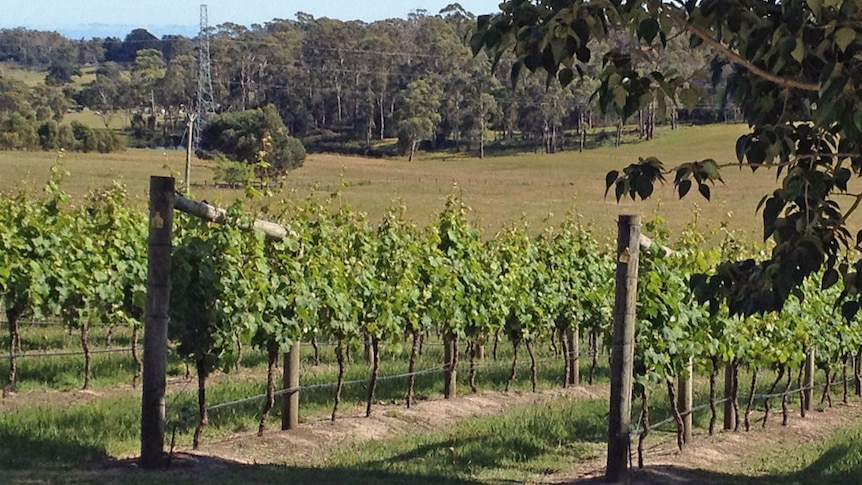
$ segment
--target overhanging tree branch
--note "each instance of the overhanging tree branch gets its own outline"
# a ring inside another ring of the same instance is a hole
[[[707,32],[688,22],[687,19],[677,12],[672,10],[667,10],[667,14],[681,29],[693,34],[718,52],[734,62],[744,67],[755,75],[772,82],[782,87],[791,88],[814,92],[819,92],[820,87],[818,83],[814,83],[804,82],[797,80],[776,75],[759,67],[720,42]],[[854,89],[848,85],[844,90],[850,92]]]

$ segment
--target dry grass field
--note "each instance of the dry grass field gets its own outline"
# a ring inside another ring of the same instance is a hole
[[[605,174],[610,170],[619,169],[641,157],[658,156],[668,167],[696,159],[713,158],[722,164],[735,163],[734,142],[747,128],[743,125],[715,125],[663,131],[653,141],[579,152],[563,152],[552,155],[533,153],[477,159],[446,153],[425,154],[413,162],[402,159],[370,159],[329,154],[311,154],[301,169],[291,172],[286,179],[286,191],[276,196],[302,198],[315,189],[320,193],[340,192],[343,201],[367,213],[373,222],[395,201],[402,201],[408,208],[407,215],[421,225],[430,221],[441,208],[446,194],[454,188],[473,209],[473,218],[484,230],[493,232],[505,224],[525,218],[537,233],[549,223],[557,223],[574,204],[581,215],[602,233],[615,231],[615,221],[619,213],[662,214],[672,230],[680,228],[691,220],[696,209],[700,211],[700,228],[707,231],[724,221],[755,238],[759,238],[760,220],[754,209],[761,197],[776,188],[775,171],[763,170],[753,175],[749,169],[726,167],[723,172],[725,183],[715,186],[711,203],[693,193],[680,202],[672,191],[672,180],[657,189],[652,198],[646,202],[625,200],[618,205],[612,196],[604,198]],[[182,177],[185,155],[182,151],[130,150],[113,154],[0,152],[0,191],[7,192],[28,184],[37,189],[48,176],[50,166],[60,160],[70,174],[64,186],[74,197],[80,197],[90,189],[106,185],[115,180],[125,183],[138,204],[145,205],[149,175],[173,175]],[[212,172],[208,162],[195,160],[192,168],[193,192],[195,197],[224,202],[243,196],[243,190],[213,189]]]

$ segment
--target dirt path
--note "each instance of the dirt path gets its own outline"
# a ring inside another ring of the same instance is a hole
[[[242,463],[271,464],[301,464],[310,462],[348,444],[365,440],[382,440],[410,433],[439,430],[466,419],[500,414],[515,406],[546,402],[561,396],[569,396],[587,398],[602,398],[608,394],[609,388],[607,384],[575,388],[547,390],[536,393],[528,392],[486,392],[462,395],[449,401],[441,398],[418,402],[409,409],[402,405],[375,405],[371,418],[365,418],[364,407],[357,406],[339,414],[335,422],[331,422],[327,417],[320,417],[301,424],[299,429],[285,432],[275,429],[266,432],[259,438],[255,432],[240,433],[222,440],[204,442],[198,453]]]

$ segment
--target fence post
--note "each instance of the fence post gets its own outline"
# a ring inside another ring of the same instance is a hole
[[[171,246],[175,182],[172,177],[150,177],[149,228],[147,283],[142,383],[141,448],[140,464],[142,468],[156,468],[167,465],[164,452],[165,430],[165,403],[168,327],[170,302]]]
[[[692,435],[693,417],[691,412],[693,405],[693,360],[690,358],[686,365],[686,369],[683,374],[679,378],[678,410],[683,417],[683,444],[690,444],[692,440]]]
[[[293,389],[299,387],[300,347],[300,343],[298,340],[293,342],[288,352],[284,354],[283,363],[283,384],[285,389]],[[282,422],[282,430],[290,430],[298,428],[299,402],[299,392],[295,391],[286,395],[283,403]]]
[[[611,358],[611,386],[606,479],[610,482],[619,482],[627,475],[630,452],[630,420],[632,402],[633,356],[640,238],[640,217],[635,215],[620,215],[618,225],[618,235],[613,344]]]

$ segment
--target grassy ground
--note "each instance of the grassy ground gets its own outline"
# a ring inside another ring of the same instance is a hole
[[[512,408],[502,415],[474,418],[440,427],[439,431],[407,433],[390,439],[359,441],[307,459],[285,456],[286,465],[240,465],[232,463],[202,465],[204,470],[149,473],[133,471],[113,458],[135,455],[138,447],[140,396],[128,386],[133,368],[128,354],[95,356],[94,388],[90,396],[72,391],[56,393],[51,389],[73,389],[80,385],[80,356],[21,359],[22,394],[11,399],[32,395],[40,399],[30,405],[6,407],[11,404],[0,401],[0,466],[11,482],[96,483],[148,483],[155,479],[179,483],[201,483],[201,474],[211,483],[275,483],[286,479],[327,483],[534,483],[544,476],[563,474],[571,465],[601,456],[605,445],[607,400],[561,396],[542,403]],[[862,425],[842,430],[827,439],[796,448],[788,443],[777,457],[769,448],[710,477],[723,483],[808,483],[817,476],[831,477],[829,483],[852,483],[862,468],[862,449],[858,444],[862,431]],[[169,366],[170,382],[166,405],[169,431],[177,430],[177,447],[187,449],[190,444],[196,406],[195,382],[183,380],[184,367],[172,358]],[[264,355],[247,350],[242,370],[230,378],[214,376],[208,391],[210,405],[258,394],[264,390]],[[212,412],[204,443],[256,429],[262,401],[256,401]],[[23,329],[24,345],[28,352],[76,350],[76,338],[57,326],[30,326]],[[321,346],[321,365],[314,365],[311,345],[302,346],[302,384],[332,382],[335,376],[333,347]],[[496,364],[488,348],[486,365],[479,374],[480,389],[502,391],[508,375],[512,348],[502,342]],[[301,421],[315,420],[329,414],[333,403],[332,388],[301,393]],[[557,388],[563,369],[551,349],[540,348],[539,388]],[[386,415],[403,406],[404,380],[381,381],[376,401],[396,406],[377,409]],[[384,351],[383,376],[405,371],[405,349],[390,345]],[[363,384],[345,387],[341,417],[363,406],[367,390]],[[443,376],[433,374],[417,378],[417,397],[421,400],[440,395]],[[670,415],[664,388],[651,389],[652,423]],[[365,379],[369,371],[357,347],[346,379]],[[439,344],[429,344],[418,367],[431,368],[442,360]],[[673,440],[672,424],[651,433],[647,444]],[[530,387],[526,361],[522,363],[514,389],[524,391]],[[114,328],[112,346],[128,345],[128,329]],[[107,328],[93,327],[92,338],[95,346],[107,345]],[[706,379],[697,380],[695,403],[706,402]],[[702,429],[708,425],[708,411],[695,414],[695,426]],[[757,391],[764,392],[774,376],[764,371]],[[601,357],[598,382],[607,382],[606,357]],[[777,399],[773,404],[773,427],[780,421],[780,407]],[[268,424],[272,434],[279,427],[277,410]],[[462,367],[459,386],[467,390],[466,369]],[[758,402],[753,417],[761,417],[763,404]],[[749,392],[746,385],[740,390],[741,400]]]
[[[19,453],[22,449],[38,448],[47,443],[57,443],[56,460],[71,464],[101,456],[130,456],[139,450],[138,424],[140,409],[140,393],[130,388],[135,367],[129,352],[115,354],[94,354],[93,361],[92,399],[75,394],[82,384],[83,356],[33,357],[19,359],[18,389],[22,394],[0,404],[0,458],[0,468],[29,468],[39,453]],[[186,368],[174,355],[169,358],[168,377],[172,383],[168,388],[166,413],[170,429],[177,430],[177,446],[189,446],[197,417],[197,389],[195,381],[185,379]],[[215,374],[208,384],[208,402],[210,406],[262,394],[265,390],[266,362],[262,353],[247,348],[240,370],[229,375]],[[204,440],[211,440],[245,430],[257,429],[263,399],[259,399],[211,412]],[[76,334],[69,334],[59,326],[34,326],[22,330],[22,346],[29,353],[79,350]],[[369,366],[364,362],[361,347],[353,347],[345,381],[364,381],[346,385],[342,393],[341,416],[365,405]],[[320,345],[320,365],[315,365],[312,345],[302,345],[302,385],[326,384],[336,382],[337,370],[333,345]],[[488,345],[487,359],[477,370],[477,382],[481,390],[503,391],[510,372],[512,349],[508,342],[501,342],[496,362]],[[300,393],[301,422],[328,415],[334,404],[334,387],[322,387]],[[539,389],[558,388],[563,372],[562,360],[549,348],[537,348]],[[408,348],[395,344],[382,347],[381,377],[406,373]],[[406,378],[379,381],[375,402],[403,405],[407,382]],[[441,372],[416,376],[415,397],[419,402],[442,394],[443,376]],[[416,370],[438,368],[443,360],[442,347],[437,340],[426,345]],[[530,389],[529,362],[522,357],[513,390]],[[113,329],[112,348],[129,346],[129,328]],[[93,327],[91,337],[93,347],[102,348],[106,345],[107,327]],[[464,359],[459,376],[459,386],[469,390],[467,363]],[[278,429],[280,398],[269,424],[270,429]],[[0,376],[8,373],[8,361],[0,359]],[[597,374],[598,379],[607,380],[604,360]],[[17,399],[34,399],[33,405],[14,405]],[[0,345],[5,345],[6,336],[1,336]]]
[[[637,213],[649,216],[659,211],[669,222],[671,229],[677,229],[692,219],[695,210],[699,210],[702,227],[711,228],[723,221],[755,238],[759,237],[760,221],[754,210],[761,197],[775,188],[775,171],[762,170],[754,174],[730,167],[723,172],[726,184],[714,188],[712,203],[694,194],[679,202],[668,185],[659,188],[651,200],[645,202],[617,201],[604,198],[604,177],[609,170],[619,169],[643,156],[659,155],[668,167],[697,158],[711,157],[722,163],[735,163],[734,147],[736,138],[746,130],[741,125],[714,125],[663,131],[654,141],[590,150],[583,153],[565,152],[552,155],[530,153],[478,159],[457,157],[452,154],[424,154],[412,163],[402,159],[369,159],[326,154],[311,154],[303,167],[289,174],[286,181],[288,192],[276,197],[304,197],[311,191],[325,192],[340,191],[344,201],[369,214],[370,220],[378,220],[393,201],[402,200],[408,207],[407,215],[420,224],[429,222],[442,207],[446,194],[455,188],[473,209],[474,221],[491,233],[510,222],[524,217],[537,232],[549,222],[557,223],[574,204],[585,219],[607,234],[615,229],[617,214]],[[184,173],[185,154],[180,151],[130,150],[122,153],[100,154],[65,153],[61,160],[71,174],[66,183],[66,190],[78,197],[91,188],[103,186],[115,179],[126,183],[140,206],[144,207],[149,176]],[[59,159],[56,153],[0,152],[0,191],[14,190],[24,182],[38,188],[48,176],[50,166]],[[193,192],[196,197],[214,201],[230,201],[243,195],[242,190],[214,189],[209,163],[195,160],[192,168]],[[691,148],[696,139],[696,154]]]

